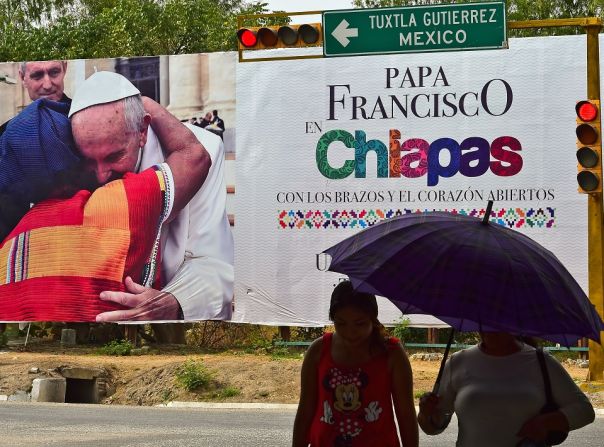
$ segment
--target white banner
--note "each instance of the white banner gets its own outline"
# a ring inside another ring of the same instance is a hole
[[[327,325],[330,292],[341,275],[316,269],[316,254],[368,226],[393,215],[429,210],[444,210],[479,216],[492,198],[498,222],[528,235],[555,253],[587,291],[587,198],[576,190],[575,102],[586,97],[586,36],[510,39],[510,49],[501,50],[239,63],[237,67],[237,101],[236,288],[234,321],[287,325]],[[398,320],[400,312],[385,299],[380,304],[380,319],[387,324]],[[411,318],[414,325],[433,324],[435,320],[423,316]]]

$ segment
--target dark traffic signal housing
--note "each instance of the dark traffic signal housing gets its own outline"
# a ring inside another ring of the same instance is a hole
[[[577,149],[576,154],[578,165],[577,181],[580,193],[602,193],[602,163],[601,158],[602,148],[601,133],[600,102],[597,100],[584,100],[577,103],[575,108],[577,117],[576,122]]]
[[[239,50],[252,50],[322,46],[323,43],[321,23],[307,24],[275,26],[253,27],[240,28],[237,33]]]

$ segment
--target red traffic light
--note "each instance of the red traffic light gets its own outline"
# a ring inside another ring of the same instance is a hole
[[[588,101],[579,101],[576,106],[576,111],[577,115],[581,120],[589,122],[595,120],[598,115],[598,110],[596,106],[592,103]]]
[[[240,43],[245,47],[249,48],[254,47],[257,43],[258,39],[256,34],[254,31],[244,28],[237,31],[237,37]]]
[[[237,35],[240,50],[258,50],[297,47],[318,46],[322,45],[322,31],[320,23],[312,24],[272,26],[242,28],[238,30]]]
[[[575,109],[577,117],[576,122],[577,149],[576,153],[578,173],[577,174],[577,181],[579,188],[579,192],[591,194],[602,192],[602,164],[601,157],[602,153],[601,136],[601,127],[599,111],[600,104],[599,100],[584,100],[577,102]]]

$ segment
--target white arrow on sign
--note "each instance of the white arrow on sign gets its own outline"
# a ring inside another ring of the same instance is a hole
[[[358,37],[358,28],[348,28],[349,24],[345,18],[340,23],[334,30],[331,35],[345,48],[350,42],[349,38],[354,37]]]

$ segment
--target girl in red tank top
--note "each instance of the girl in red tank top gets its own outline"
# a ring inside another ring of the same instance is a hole
[[[412,377],[410,365],[405,353],[397,339],[383,337],[383,327],[377,319],[377,303],[374,295],[356,292],[349,281],[342,281],[334,290],[331,300],[329,316],[334,323],[335,333],[328,333],[313,342],[305,357],[302,369],[300,402],[294,426],[293,447],[334,447],[397,447],[401,446],[400,438],[404,447],[416,447],[418,443],[418,431],[412,391]],[[397,434],[395,417],[398,422],[399,429]]]

